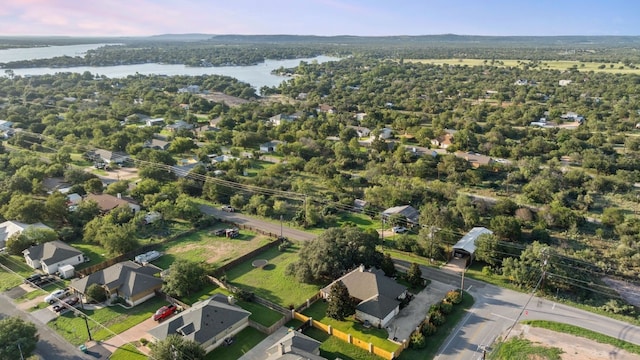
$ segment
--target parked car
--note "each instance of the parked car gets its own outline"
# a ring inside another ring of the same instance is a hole
[[[214,235],[219,236],[225,236],[226,234],[226,229],[217,229],[213,231]]]
[[[174,304],[171,304],[164,306],[159,309],[154,313],[153,318],[154,321],[160,321],[166,318],[167,318],[176,312],[177,308],[178,307]]]
[[[234,212],[234,208],[232,206],[228,205],[223,205],[221,208],[221,210],[228,212]]]
[[[56,312],[60,312],[69,307],[72,307],[78,304],[80,300],[79,297],[75,296],[74,297],[70,297],[64,300],[60,303],[53,306],[53,310]]]
[[[68,289],[60,289],[54,291],[45,297],[44,301],[47,303],[52,304],[59,300],[59,299],[63,298],[68,295]]]
[[[400,226],[396,226],[392,228],[393,233],[398,234],[405,233],[407,230],[407,228]]]
[[[42,275],[40,274],[33,274],[28,277],[24,279],[24,284],[30,284],[35,282],[41,279]]]
[[[239,237],[239,229],[235,228],[228,228],[230,229],[225,229],[225,236],[229,238],[236,238],[238,235]]]
[[[41,287],[50,283],[57,281],[56,277],[52,276],[44,276],[32,281],[31,282],[32,285],[37,287]]]

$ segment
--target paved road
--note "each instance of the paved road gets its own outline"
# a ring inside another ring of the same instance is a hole
[[[201,205],[200,208],[203,213],[214,216],[214,217],[241,225],[247,225],[274,234],[275,236],[279,236],[281,232],[281,225],[278,223],[274,223],[250,217],[236,212],[232,213],[223,211],[207,205]],[[304,241],[310,241],[315,239],[318,235],[285,226],[282,226],[282,235],[290,239]]]
[[[29,313],[19,310],[6,295],[0,293],[0,318],[11,316],[18,316],[27,321],[34,323],[37,327],[40,340],[37,345],[36,353],[41,359],[48,360],[77,360],[94,359],[87,355],[83,354],[59,335],[42,323],[36,319]]]
[[[464,287],[474,298],[475,302],[473,306],[439,350],[436,359],[441,360],[455,360],[482,359],[482,347],[491,345],[496,338],[503,335],[518,320],[548,320],[575,325],[640,345],[640,327],[533,296],[528,304],[530,295],[498,287],[476,280],[465,278]],[[453,288],[460,288],[462,280],[461,274],[427,267],[421,268],[424,277],[448,284]],[[404,269],[408,267],[408,262],[396,260],[397,266]]]

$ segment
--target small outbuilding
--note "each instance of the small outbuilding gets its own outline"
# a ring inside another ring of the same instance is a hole
[[[468,258],[467,265],[472,261],[476,248],[475,242],[481,235],[486,234],[493,234],[492,231],[484,227],[474,227],[457,242],[453,247],[453,254],[454,258]]]
[[[74,277],[75,275],[75,268],[73,265],[67,264],[69,265],[64,265],[59,267],[58,269],[59,273],[59,276],[64,279],[69,279]]]

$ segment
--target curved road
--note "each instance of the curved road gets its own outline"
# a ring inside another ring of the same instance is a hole
[[[275,235],[276,236],[280,236],[282,230],[282,235],[290,239],[302,241],[310,241],[315,239],[317,235],[312,233],[284,226],[281,227],[281,223],[275,223],[253,218],[236,212],[226,212],[208,205],[200,205],[200,210],[204,213],[226,221],[241,225],[250,226]]]

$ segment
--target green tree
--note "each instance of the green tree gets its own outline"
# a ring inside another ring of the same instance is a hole
[[[10,254],[15,255],[22,255],[22,251],[35,244],[41,244],[47,242],[53,241],[58,239],[56,232],[50,229],[35,228],[31,227],[26,229],[18,234],[15,234],[7,240],[7,249]]]
[[[418,263],[413,262],[415,263],[412,263],[406,275],[407,277],[407,281],[412,285],[417,287],[423,285],[422,272]]]
[[[69,213],[67,201],[68,201],[67,196],[61,193],[56,191],[47,197],[44,204],[44,209],[46,214],[46,219],[52,223],[56,224],[57,226],[61,226],[68,221],[67,220]]]
[[[204,285],[206,281],[205,277],[206,273],[205,268],[200,264],[186,260],[178,259],[169,267],[169,275],[166,276],[162,291],[164,291],[173,296],[181,297],[186,296],[199,289]]]
[[[10,198],[9,203],[4,205],[0,210],[4,218],[20,221],[26,223],[35,223],[43,220],[45,216],[44,205],[42,201],[35,199],[28,195],[22,194],[16,194]]]
[[[17,359],[30,357],[34,351],[39,338],[36,327],[33,323],[27,322],[17,317],[8,317],[0,320],[0,359]]]
[[[205,360],[206,353],[202,346],[196,342],[179,335],[175,335],[171,334],[165,339],[152,344],[151,345],[151,358],[158,360]]]
[[[88,300],[90,301],[94,301],[100,303],[105,301],[107,297],[107,295],[105,289],[99,284],[95,283],[90,285],[87,289],[86,294]]]
[[[331,286],[330,291],[326,313],[328,317],[341,321],[355,313],[355,309],[356,307],[354,302],[350,296],[347,288],[342,281],[337,281]]]
[[[384,256],[382,261],[380,265],[380,269],[384,272],[386,276],[393,277],[396,273],[396,269],[390,254],[387,252]]]
[[[84,187],[85,189],[88,193],[97,194],[101,194],[103,191],[103,184],[101,180],[97,178],[93,178],[88,180],[84,183]]]
[[[503,239],[507,240],[516,241],[520,238],[521,234],[521,227],[520,223],[516,218],[508,216],[496,216],[491,219],[490,224],[491,228],[494,232],[497,237]]]
[[[335,279],[348,270],[361,264],[367,267],[379,267],[383,257],[382,253],[376,250],[376,246],[379,241],[379,235],[375,230],[369,231],[364,231],[356,227],[343,227],[339,228],[331,228],[325,231],[315,241],[305,243],[301,251],[298,261],[289,265],[287,269],[287,274],[296,276],[299,281],[310,283]]]
[[[499,242],[497,237],[491,234],[482,234],[476,239],[475,243],[476,249],[474,255],[477,260],[482,261],[492,266],[496,266],[499,262],[502,257],[499,253]]]

